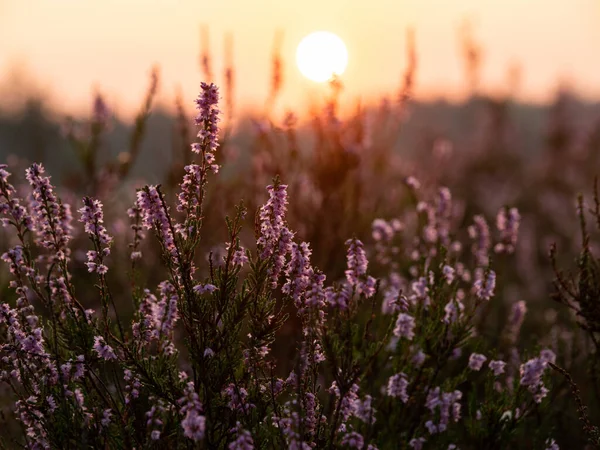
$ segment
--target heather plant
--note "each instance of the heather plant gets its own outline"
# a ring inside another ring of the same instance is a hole
[[[203,83],[196,104],[198,133],[176,193],[156,184],[139,188],[129,212],[128,266],[130,307],[118,300],[111,282],[119,237],[111,234],[102,201],[89,195],[76,204],[77,221],[73,220],[71,206],[59,196],[41,164],[33,164],[26,170],[27,195],[19,196],[6,165],[0,166],[0,209],[3,225],[12,231],[11,246],[2,256],[12,275],[11,290],[0,306],[0,380],[8,387],[12,413],[22,430],[7,425],[3,444],[33,448],[275,448],[446,449],[559,448],[553,438],[554,422],[548,404],[552,386],[548,370],[557,363],[556,349],[538,345],[522,349],[519,337],[526,309],[524,302],[512,303],[500,338],[485,332],[491,309],[509,271],[496,266],[496,260],[510,263],[518,243],[521,216],[517,208],[504,206],[498,211],[495,229],[482,214],[468,219],[448,188],[429,189],[413,177],[405,178],[403,205],[396,218],[378,218],[367,225],[372,235],[369,240],[350,235],[342,242],[345,254],[329,256],[344,269],[328,277],[314,261],[313,251],[326,243],[301,240],[287,218],[295,190],[275,177],[256,212],[253,237],[244,230],[248,208],[241,202],[221,226],[227,236],[223,253],[198,254],[203,240],[215,230],[206,226],[208,183],[218,172],[219,95],[216,85]],[[323,141],[322,161],[311,176],[319,191],[326,195],[320,213],[338,202],[358,217],[365,204],[347,202],[361,185],[350,174],[367,175],[358,158],[343,152],[345,135],[336,117],[329,115],[328,135],[336,140]],[[85,259],[76,259],[71,247],[78,234],[89,238]],[[161,278],[148,276],[144,262],[157,251]],[[332,165],[342,187],[333,186],[323,170]],[[87,303],[93,289],[98,308]],[[95,282],[80,284],[77,279],[91,276]]]

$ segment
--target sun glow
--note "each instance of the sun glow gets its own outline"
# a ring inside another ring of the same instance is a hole
[[[335,75],[341,75],[346,68],[348,61],[348,53],[345,45],[341,38],[331,32],[323,31],[318,31],[310,34],[303,38],[297,47],[296,58],[297,65],[301,73],[306,77],[316,82],[324,82],[330,79]]]

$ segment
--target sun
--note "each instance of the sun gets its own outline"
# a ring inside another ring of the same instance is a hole
[[[335,75],[341,75],[346,68],[348,61],[348,53],[345,45],[341,38],[333,33],[326,31],[318,31],[310,34],[303,38],[297,47],[296,56],[297,65],[301,73],[306,77],[316,82],[324,82],[329,80]]]

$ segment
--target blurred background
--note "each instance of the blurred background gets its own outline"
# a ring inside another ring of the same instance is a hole
[[[405,62],[406,28],[414,28],[419,58],[419,70],[414,92],[416,98],[426,100],[441,98],[460,100],[471,93],[463,57],[466,23],[479,56],[478,88],[483,92],[500,96],[508,90],[525,102],[548,102],[559,84],[566,84],[581,96],[592,99],[600,96],[598,47],[600,40],[600,3],[596,0],[508,0],[500,2],[493,0],[401,0],[377,0],[370,2],[354,0],[305,1],[243,0],[199,1],[191,0],[27,0],[1,0],[0,5],[0,74],[3,109],[15,108],[28,92],[44,96],[52,110],[60,113],[83,114],[88,113],[89,97],[100,90],[120,117],[131,118],[146,87],[142,81],[152,65],[161,65],[162,88],[158,102],[168,107],[178,88],[186,98],[194,98],[200,78],[199,53],[205,47],[210,46],[214,82],[221,81],[226,66],[233,63],[237,73],[234,101],[243,109],[260,108],[269,93],[270,63],[274,50],[281,54],[283,85],[277,104],[282,108],[306,107],[306,92],[319,92],[319,86],[302,78],[294,63],[295,49],[302,37],[315,30],[327,30],[338,34],[347,45],[350,57],[343,79],[347,98],[372,102],[396,87]],[[208,32],[202,37],[201,26]]]

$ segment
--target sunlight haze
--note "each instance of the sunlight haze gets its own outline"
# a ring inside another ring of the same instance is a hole
[[[429,97],[443,93],[459,98],[466,90],[466,80],[458,30],[466,20],[470,22],[473,36],[483,51],[481,77],[483,90],[492,92],[505,90],[509,67],[519,66],[521,74],[518,94],[524,99],[538,101],[546,100],[561,82],[566,82],[582,95],[600,98],[600,2],[596,0],[414,0],[410,1],[384,0],[368,2],[352,0],[321,1],[223,0],[213,2],[192,0],[0,0],[0,85],[3,90],[16,73],[24,74],[40,88],[49,90],[51,100],[59,111],[88,112],[94,90],[100,90],[120,113],[129,114],[139,103],[148,84],[148,74],[154,63],[159,65],[162,79],[159,99],[164,103],[171,104],[178,85],[189,98],[203,78],[199,63],[201,25],[206,25],[209,31],[213,70],[217,85],[223,81],[224,37],[229,32],[233,37],[236,102],[239,108],[262,105],[268,94],[274,37],[279,30],[283,33],[281,52],[284,62],[284,86],[277,105],[281,108],[303,108],[306,104],[306,93],[316,88],[301,75],[295,63],[295,51],[302,37],[316,30],[328,30],[340,36],[347,46],[350,61],[342,79],[347,97],[369,99],[398,87],[406,64],[405,39],[407,27],[414,27],[418,60],[416,79],[416,96]]]

